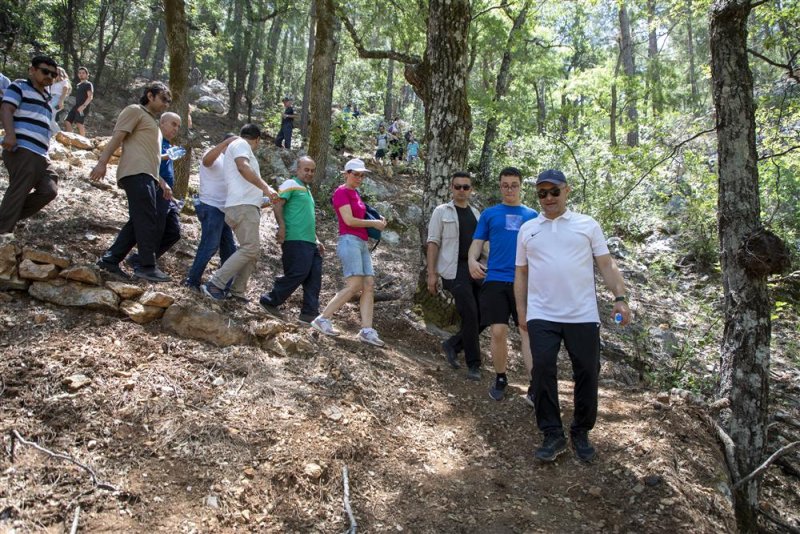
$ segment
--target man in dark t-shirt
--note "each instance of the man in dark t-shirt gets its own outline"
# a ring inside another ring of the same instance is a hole
[[[284,97],[283,102],[284,110],[281,116],[282,120],[280,130],[275,140],[275,146],[280,147],[291,148],[291,141],[293,126],[293,120],[297,117],[292,106],[292,99],[289,97]]]
[[[89,75],[89,70],[85,67],[78,68],[78,77],[80,81],[76,87],[76,103],[70,111],[65,121],[65,130],[72,133],[72,123],[76,124],[80,135],[84,136],[86,135],[84,123],[89,111],[89,106],[93,99],[93,84],[88,81]]]
[[[468,369],[467,379],[479,381],[481,361],[479,342],[480,326],[479,301],[481,282],[472,278],[469,271],[468,254],[481,212],[469,204],[472,185],[470,175],[465,172],[455,172],[451,179],[451,189],[452,201],[438,206],[432,213],[428,229],[427,248],[427,289],[432,294],[436,296],[438,279],[441,275],[443,288],[452,293],[461,321],[461,329],[441,344],[448,362],[454,368],[460,368],[457,355],[463,348]]]

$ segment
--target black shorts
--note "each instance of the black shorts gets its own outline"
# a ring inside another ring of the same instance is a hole
[[[383,158],[386,154],[386,150],[384,149],[377,149],[375,155],[376,158]]]
[[[514,295],[513,282],[503,282],[492,281],[488,282],[484,282],[480,292],[480,310],[481,326],[486,326],[494,324],[508,324],[510,316],[513,320],[515,326],[519,324]]]
[[[88,114],[88,109],[82,114],[77,110],[78,106],[74,106],[69,112],[66,118],[66,121],[76,124],[84,124],[85,119]]]

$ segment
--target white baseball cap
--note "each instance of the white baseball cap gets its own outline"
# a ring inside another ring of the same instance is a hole
[[[352,159],[347,162],[344,168],[345,172],[353,171],[358,172],[370,172],[365,166],[364,162],[360,159]]]

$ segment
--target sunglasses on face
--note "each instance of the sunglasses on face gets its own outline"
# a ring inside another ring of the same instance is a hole
[[[545,189],[541,189],[537,190],[537,195],[539,199],[545,199],[549,195],[555,198],[561,196],[561,188],[555,187],[557,188]]]
[[[471,189],[471,185],[469,184],[455,184],[451,187],[456,190],[460,190],[467,191]]]
[[[37,69],[43,73],[43,74],[48,75],[52,78],[54,78],[58,77],[58,72],[53,70],[48,69],[43,67],[37,67]]]

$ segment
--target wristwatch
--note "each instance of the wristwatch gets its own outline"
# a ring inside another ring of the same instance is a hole
[[[623,296],[619,296],[615,297],[614,302],[627,302],[627,299],[625,295],[621,295]]]

